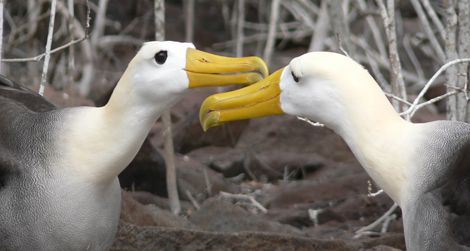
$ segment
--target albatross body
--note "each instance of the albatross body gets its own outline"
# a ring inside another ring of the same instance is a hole
[[[192,44],[172,42],[150,42],[144,44],[132,61],[119,81],[108,103],[102,107],[80,107],[56,109],[40,96],[5,79],[0,80],[0,250],[106,250],[111,246],[116,232],[120,213],[121,194],[117,176],[133,159],[153,124],[162,112],[174,104],[188,88],[213,85],[234,84],[249,84],[259,80],[268,72],[263,61],[256,57],[238,58],[221,57],[196,50]]]
[[[335,53],[323,52],[313,52],[293,59],[289,65],[256,84],[235,91],[212,95],[205,100],[201,108],[200,117],[204,129],[230,121],[284,113],[304,117],[324,124],[333,130],[342,137],[370,176],[402,208],[406,245],[408,250],[470,250],[470,124],[452,121],[441,121],[419,124],[411,123],[402,119],[395,111],[373,78],[363,67],[347,57]]]

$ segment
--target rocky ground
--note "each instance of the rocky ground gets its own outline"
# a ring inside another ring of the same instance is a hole
[[[400,210],[395,210],[396,220],[391,221],[385,233],[355,238],[355,231],[377,219],[392,205],[392,201],[384,194],[374,197],[368,197],[369,178],[343,141],[329,129],[312,126],[291,116],[281,116],[236,123],[203,133],[197,121],[198,103],[213,90],[204,89],[188,93],[183,101],[174,108],[173,113],[175,125],[175,147],[177,151],[178,185],[183,208],[181,216],[175,216],[170,213],[166,196],[164,161],[157,150],[162,138],[159,123],[157,123],[148,140],[134,162],[120,177],[125,190],[123,194],[123,206],[120,230],[113,250],[387,250],[404,249]],[[240,194],[252,196],[266,211],[249,200],[228,196],[223,193]],[[382,224],[373,230],[380,233]],[[417,116],[425,120],[427,116]],[[373,192],[377,189],[372,185]]]
[[[172,111],[172,116],[178,174],[178,182],[182,211],[178,217],[170,213],[166,193],[164,161],[160,153],[162,135],[161,124],[157,122],[136,158],[120,176],[123,192],[122,216],[118,234],[112,250],[405,250],[400,209],[394,212],[396,219],[391,221],[382,234],[382,224],[372,231],[377,233],[354,238],[358,229],[374,221],[390,208],[392,201],[384,194],[373,197],[368,196],[369,186],[373,192],[377,190],[365,172],[342,140],[327,128],[314,127],[292,116],[278,116],[228,124],[203,133],[198,121],[199,105],[204,98],[215,92],[216,88],[192,89]],[[73,94],[68,95],[65,104],[63,93],[47,88],[46,96],[60,106],[87,104],[103,105],[109,93],[104,95],[102,90],[111,89],[111,83],[117,80],[126,65],[121,63],[110,71],[107,63],[97,64],[97,85],[90,100],[75,99]],[[183,40],[181,10],[171,5],[167,5],[167,23],[168,39]],[[278,51],[274,54],[272,70],[288,63],[290,59],[305,52],[301,47]],[[221,33],[209,33],[196,27],[196,45],[202,50],[223,37]],[[438,115],[422,110],[414,119],[421,122],[443,118]],[[133,55],[134,51],[127,49],[119,57],[124,62]],[[234,198],[226,193],[249,196],[260,204],[241,198]],[[217,14],[218,10],[208,8],[205,13]]]

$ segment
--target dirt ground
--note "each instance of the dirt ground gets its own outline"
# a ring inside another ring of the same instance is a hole
[[[129,173],[133,168],[132,182],[126,181],[137,192],[124,192],[122,222],[114,250],[349,250],[385,250],[404,249],[400,210],[395,212],[398,219],[391,221],[386,233],[366,237],[354,238],[356,230],[380,217],[392,204],[391,200],[384,194],[371,198],[367,196],[369,177],[357,162],[343,141],[329,129],[314,127],[294,117],[284,116],[258,119],[225,127],[205,134],[195,129],[199,126],[196,119],[189,116],[176,124],[186,124],[187,128],[178,130],[190,135],[175,135],[176,139],[182,138],[193,141],[175,140],[176,148],[186,150],[177,156],[180,195],[183,201],[183,215],[174,217],[168,210],[167,200],[158,194],[164,195],[166,190],[155,184],[155,179],[162,181],[164,170],[161,162],[145,162],[150,167],[142,168],[143,164],[137,164],[124,172]],[[264,213],[248,200],[228,198],[220,194],[221,191],[236,194],[248,194],[268,210]],[[145,174],[151,166],[162,170],[143,179],[144,174],[136,175],[141,168]],[[158,145],[160,136],[156,132],[150,141]],[[184,113],[183,104],[175,108],[175,113]],[[188,194],[192,195],[198,206],[189,201]],[[154,193],[138,191],[141,186]],[[316,217],[309,216],[309,210],[316,212]],[[188,95],[182,104],[195,97]],[[382,231],[380,225],[375,231]],[[205,173],[209,180],[205,182]]]

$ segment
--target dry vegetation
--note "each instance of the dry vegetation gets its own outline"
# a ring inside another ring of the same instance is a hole
[[[441,1],[419,0],[402,1],[384,0],[334,0],[326,1],[304,0],[203,0],[165,1],[165,19],[153,7],[162,1],[74,0],[53,0],[1,1],[3,15],[0,19],[3,23],[2,56],[1,73],[18,82],[40,92],[41,82],[45,89],[45,96],[59,106],[103,104],[127,63],[143,41],[154,40],[159,23],[165,22],[166,39],[193,41],[197,47],[229,55],[258,55],[263,57],[273,70],[286,64],[294,57],[309,51],[327,50],[346,54],[361,63],[372,73],[394,105],[406,118],[421,121],[447,118],[469,122],[468,101],[468,64],[470,56],[470,1],[445,0]],[[123,228],[116,248],[203,248],[215,250],[231,245],[236,249],[259,249],[260,245],[283,245],[288,249],[307,249],[315,247],[327,250],[370,248],[383,244],[402,249],[401,222],[393,220],[401,216],[394,207],[389,212],[393,217],[384,217],[385,223],[364,230],[362,235],[383,236],[378,239],[363,237],[359,240],[353,239],[356,230],[377,218],[391,206],[391,201],[384,195],[367,198],[367,177],[340,139],[324,128],[315,128],[294,118],[273,118],[256,121],[235,123],[203,134],[197,123],[197,107],[202,99],[216,89],[193,91],[172,112],[178,186],[183,216],[177,217],[167,213],[168,203],[166,196],[164,163],[157,150],[163,146],[162,135],[165,127],[158,123],[136,159],[121,177],[123,186],[131,190],[145,190],[154,194],[138,192],[125,194],[123,220],[139,225],[169,226],[196,232],[180,232],[163,228],[139,228],[135,226]],[[240,239],[230,234],[244,231],[273,232],[283,236],[278,238],[263,234],[245,237],[252,246],[240,246]],[[339,239],[345,242],[314,242],[304,238]],[[160,29],[156,39],[163,39]],[[182,235],[179,240],[170,234]]]

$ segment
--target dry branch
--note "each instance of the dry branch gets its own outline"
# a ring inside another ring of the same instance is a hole
[[[398,206],[398,204],[394,203],[392,207],[390,207],[388,211],[383,215],[371,224],[367,226],[361,228],[355,232],[355,234],[354,238],[358,238],[363,236],[365,235],[369,235],[373,229],[383,222],[384,225],[387,221],[387,220],[393,212]]]
[[[238,0],[238,9],[237,14],[238,12],[237,26],[236,45],[235,53],[237,57],[241,57],[243,54],[243,48],[244,32],[243,27],[244,29],[245,15],[245,0]]]
[[[194,41],[193,40],[194,34],[194,20],[195,4],[195,0],[184,0],[185,20],[185,41],[190,42]]]
[[[279,18],[280,6],[280,0],[273,0],[271,4],[270,20],[269,25],[269,29],[266,42],[266,46],[263,55],[263,57],[267,64],[270,65],[271,58],[273,51],[275,42],[276,34],[277,23]]]
[[[457,43],[458,51],[458,58],[470,58],[470,0],[458,0],[458,39]],[[458,65],[457,82],[457,87],[463,89],[463,92],[457,94],[457,107],[459,115],[459,121],[470,122],[470,114],[468,111],[469,107],[468,102],[468,79],[469,63],[461,63]]]
[[[457,15],[455,11],[454,5],[454,1],[449,0],[445,9],[445,17],[446,37],[445,42],[446,60],[454,60],[458,58],[456,45],[457,29]],[[453,96],[449,98],[447,104],[447,119],[452,120],[458,120],[457,107],[457,97]],[[457,67],[451,67],[447,69],[446,74],[448,88],[447,89],[448,92],[453,90],[452,88],[456,84],[457,80]]]
[[[391,85],[392,93],[397,96],[405,100],[407,99],[406,89],[402,73],[401,65],[398,52],[395,19],[395,11],[394,0],[387,0],[387,7],[385,7],[384,0],[377,0],[383,20],[387,36],[388,42],[390,64],[392,68],[390,72],[391,76]],[[402,106],[394,100],[393,102],[394,106],[398,111],[402,110]]]
[[[380,54],[383,58],[387,58],[387,55],[385,47],[385,43],[375,20],[374,19],[371,15],[367,15],[366,17],[366,21],[372,33],[373,38],[376,46]],[[361,11],[365,13],[368,9],[367,3],[363,0],[358,0],[357,2]]]
[[[470,62],[470,58],[462,58],[464,59],[459,59],[453,60],[447,63],[440,67],[438,71],[433,75],[425,85],[424,87],[415,99],[410,107],[403,113],[401,114],[404,114],[412,116],[416,111],[416,107],[417,107],[419,102],[423,97],[427,91],[431,86],[440,74],[441,74],[445,71],[450,67],[456,64],[462,63],[466,63]],[[449,91],[450,94],[453,91]],[[448,95],[451,96],[453,95]]]
[[[47,76],[48,67],[50,59],[50,54],[53,36],[56,10],[56,6],[57,0],[52,0],[51,3],[51,13],[49,23],[48,33],[45,52],[43,67],[41,78],[40,87],[38,93],[41,95],[45,94],[44,93]]]
[[[403,46],[415,70],[420,81],[425,78],[424,72],[422,67],[411,45],[411,42],[409,36],[406,34],[405,33],[403,40]]]
[[[3,43],[3,20],[4,4],[4,0],[0,0],[0,74],[2,70],[1,63],[2,55],[3,49],[2,51]]]
[[[341,0],[329,0],[327,5],[327,9],[330,17],[331,25],[333,32],[337,42],[337,46],[336,50],[340,50],[341,51],[348,56],[355,58],[356,53],[354,52],[354,48],[350,42],[350,33],[349,28],[343,9],[342,5],[343,1]]]
[[[99,3],[98,8],[98,12],[97,12],[94,26],[92,35],[91,36],[91,44],[95,47],[98,41],[103,35],[105,27],[106,21],[106,13],[108,2],[108,0],[100,0]]]
[[[255,199],[253,196],[244,194],[233,194],[221,191],[220,190],[220,194],[222,197],[240,200],[249,200],[253,205],[254,206],[264,213],[267,213],[267,209],[263,206],[257,201]]]
[[[200,209],[200,206],[196,199],[195,199],[189,190],[186,190],[185,192],[188,198],[191,202],[197,211],[198,210]]]
[[[70,46],[69,48],[68,65],[67,63],[68,69],[68,84],[69,86],[73,86],[74,82],[75,70],[75,50],[73,46]],[[69,16],[68,21],[69,25],[68,28],[70,36],[71,41],[75,40],[74,39],[74,24],[73,22],[75,17],[74,4],[74,0],[69,0],[67,1],[69,12]]]
[[[206,189],[209,196],[212,196],[212,185],[207,172],[206,168],[203,168],[203,173],[206,186]]]
[[[446,37],[446,34],[444,26],[440,19],[434,10],[429,0],[421,0],[421,2],[426,10],[426,11],[431,19],[438,30],[440,36],[443,41]]]
[[[63,45],[53,49],[48,52],[49,53],[45,52],[36,56],[24,58],[10,58],[2,59],[2,62],[36,62],[40,61],[44,58],[45,58],[48,53],[50,55],[59,52],[70,47],[87,39],[87,36],[81,38],[80,38],[81,39],[71,41]]]
[[[176,172],[176,168],[174,152],[173,137],[172,129],[171,114],[170,110],[163,111],[162,118],[163,128],[165,161],[166,167],[166,180],[171,212],[176,215],[180,213],[181,209],[178,193]],[[154,0],[154,14],[156,31],[155,36],[157,41],[163,41],[165,38],[165,11],[164,0]]]
[[[323,212],[323,209],[309,209],[307,210],[308,214],[308,215],[310,219],[314,224],[314,226],[318,226],[319,225],[319,221],[318,218],[319,214]]]
[[[442,62],[444,62],[446,57],[444,51],[442,47],[439,43],[433,31],[424,11],[419,1],[417,0],[410,0],[420,20],[426,34],[431,44],[431,45],[436,53],[438,59]]]
[[[324,41],[327,36],[327,35],[329,28],[329,19],[327,7],[327,1],[322,1],[321,5],[314,29],[313,28],[313,33],[308,50],[311,51],[321,51],[324,47]]]

